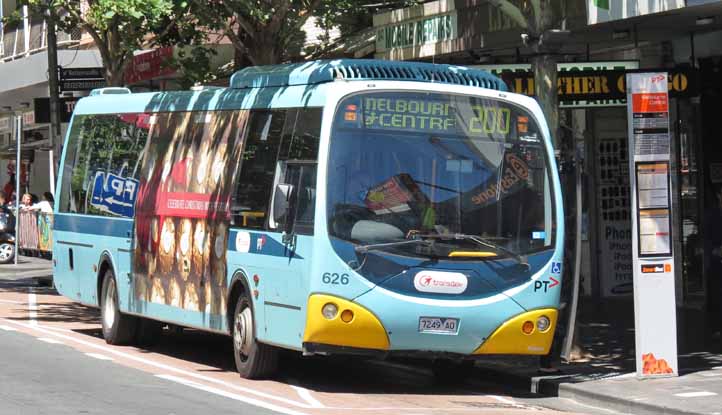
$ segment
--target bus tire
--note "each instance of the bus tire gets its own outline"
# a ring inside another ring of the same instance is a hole
[[[268,377],[274,374],[278,365],[278,350],[272,346],[257,342],[255,334],[253,306],[246,292],[240,294],[235,306],[231,330],[236,367],[241,377],[249,379],[256,379]]]
[[[132,343],[135,339],[138,321],[136,317],[122,314],[119,309],[117,287],[113,271],[109,268],[105,273],[102,286],[101,305],[101,317],[103,336],[107,343],[113,345],[127,345]]]
[[[153,346],[157,344],[162,333],[163,327],[163,323],[147,318],[139,318],[138,320],[135,341],[138,346]]]

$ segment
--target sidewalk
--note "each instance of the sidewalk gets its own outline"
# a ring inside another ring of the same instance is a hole
[[[680,311],[678,318],[679,336],[678,344],[680,377],[638,380],[635,376],[633,308],[631,300],[627,303],[590,306],[580,317],[579,338],[584,350],[590,354],[588,358],[568,364],[558,365],[562,372],[554,375],[541,375],[538,371],[538,358],[506,358],[492,357],[476,362],[481,376],[499,379],[504,383],[535,393],[572,399],[579,403],[622,413],[637,414],[693,414],[722,415],[722,355],[720,351],[720,340],[704,336],[704,326],[695,312]]]
[[[35,279],[41,281],[51,281],[53,272],[51,260],[33,257],[19,256],[17,266],[12,263],[8,264],[0,265],[0,280],[10,280],[14,281],[26,279]]]

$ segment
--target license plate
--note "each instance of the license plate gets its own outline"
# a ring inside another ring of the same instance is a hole
[[[459,318],[428,317],[420,317],[418,332],[447,334],[458,334]]]

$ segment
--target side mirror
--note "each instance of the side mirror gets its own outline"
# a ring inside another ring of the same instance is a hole
[[[284,231],[290,231],[289,227],[292,226],[293,221],[290,213],[293,208],[294,190],[294,186],[290,184],[278,184],[274,191],[273,199],[272,220],[277,226],[282,222],[284,225]]]

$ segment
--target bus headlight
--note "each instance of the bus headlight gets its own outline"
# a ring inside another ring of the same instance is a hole
[[[335,304],[331,303],[326,303],[322,308],[322,314],[326,319],[331,320],[335,318],[338,313],[338,308]]]
[[[543,332],[547,331],[549,329],[550,325],[550,321],[548,317],[544,316],[540,316],[537,320],[537,327],[538,331]]]

